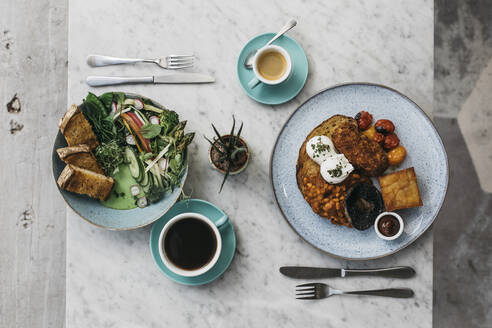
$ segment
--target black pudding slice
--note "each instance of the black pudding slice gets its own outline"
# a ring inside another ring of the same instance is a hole
[[[366,183],[357,183],[349,189],[345,198],[344,207],[345,205],[345,213],[348,219],[351,223],[353,227],[359,230],[365,230],[374,224],[376,217],[384,210],[384,205],[381,194],[377,188],[370,184]]]

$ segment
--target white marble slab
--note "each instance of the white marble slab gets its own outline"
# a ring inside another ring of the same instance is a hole
[[[69,103],[80,101],[90,89],[84,83],[86,76],[95,74],[136,75],[160,73],[155,66],[125,66],[94,69],[84,64],[87,54],[96,53],[120,56],[152,56],[193,51],[200,57],[195,70],[215,74],[216,84],[181,86],[127,86],[114,89],[144,94],[179,112],[197,136],[191,148],[191,168],[186,190],[223,208],[231,216],[238,238],[238,251],[230,268],[220,279],[209,285],[198,287],[181,286],[167,279],[152,262],[148,246],[150,228],[126,232],[105,231],[92,226],[70,211],[67,221],[67,322],[69,327],[163,327],[276,327],[322,326],[328,327],[432,327],[432,232],[427,233],[412,246],[391,257],[366,263],[346,263],[321,253],[300,240],[283,219],[274,202],[269,180],[269,158],[276,136],[286,119],[299,104],[320,90],[334,84],[351,81],[370,81],[389,85],[408,95],[430,113],[432,108],[433,74],[433,2],[429,0],[407,1],[378,0],[356,1],[234,1],[216,0],[199,2],[169,1],[118,1],[72,0],[69,6]],[[266,106],[255,103],[245,95],[237,81],[235,63],[242,46],[254,35],[278,30],[291,16],[298,20],[298,26],[289,33],[304,47],[309,59],[310,75],[305,88],[296,99],[282,106]],[[280,276],[278,267],[289,264],[364,267],[371,266],[412,265],[419,275],[407,281],[360,278],[328,281],[334,286],[347,289],[407,286],[415,289],[416,297],[411,300],[352,297],[336,297],[318,302],[301,302],[294,299],[294,286],[299,282]],[[245,172],[229,180],[221,194],[216,193],[222,177],[210,168],[207,159],[207,145],[202,134],[212,135],[209,123],[214,122],[221,131],[230,128],[232,114],[245,123],[244,135],[253,151],[252,161]],[[90,90],[99,94],[110,88]]]

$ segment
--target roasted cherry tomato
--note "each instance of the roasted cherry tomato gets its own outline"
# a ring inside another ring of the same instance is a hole
[[[365,111],[360,111],[355,117],[355,118],[357,121],[359,129],[363,131],[364,130],[368,129],[371,125],[373,118],[371,114]]]
[[[375,141],[377,143],[382,143],[385,137],[382,133],[376,132],[374,136],[373,141]]]
[[[384,137],[384,141],[383,145],[384,149],[388,151],[398,146],[400,141],[396,134],[392,133],[392,134],[387,135]]]
[[[395,128],[394,124],[389,120],[385,119],[381,119],[381,120],[376,121],[375,126],[376,131],[385,135],[390,134],[394,132]]]
[[[406,149],[401,145],[400,145],[395,148],[389,151],[387,155],[388,156],[388,160],[390,165],[394,166],[398,165],[402,163],[406,156]]]

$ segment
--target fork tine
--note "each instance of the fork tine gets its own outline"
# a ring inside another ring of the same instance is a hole
[[[171,59],[167,59],[167,62],[170,63],[188,62],[193,62],[194,60],[194,58],[181,58],[175,59],[177,58],[173,58]]]
[[[315,288],[316,284],[314,283],[307,283],[305,284],[298,285],[295,287],[299,288],[297,287],[310,287]]]
[[[313,295],[313,296],[315,295],[315,291],[313,290],[314,291],[310,291],[302,293],[296,293],[296,296],[309,295]]]
[[[191,67],[193,66],[193,64],[185,65],[176,65],[172,64],[167,67],[170,69],[179,69]]]
[[[186,61],[168,61],[167,64],[170,65],[182,65],[193,64],[194,62],[193,60],[190,60]]]
[[[174,55],[169,55],[168,58],[181,58],[190,57],[194,57],[194,55],[193,54],[183,55],[176,55],[172,54]]]
[[[194,57],[168,57],[167,60],[170,61],[192,61],[196,58]]]
[[[313,287],[296,287],[296,291],[306,291],[313,290],[314,292],[315,288]]]
[[[296,297],[296,299],[305,300],[311,300],[316,299],[314,295],[313,296],[303,297]]]

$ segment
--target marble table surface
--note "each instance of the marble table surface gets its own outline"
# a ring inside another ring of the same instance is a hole
[[[68,104],[77,103],[90,91],[99,94],[111,88],[90,89],[85,83],[86,75],[148,75],[163,72],[155,66],[148,65],[90,68],[85,63],[85,57],[91,53],[136,57],[145,57],[192,51],[199,57],[194,71],[214,74],[217,83],[205,85],[122,86],[113,89],[144,94],[179,112],[182,118],[188,120],[188,129],[197,132],[191,151],[190,173],[185,190],[192,195],[215,203],[228,213],[236,230],[238,242],[237,252],[230,268],[221,278],[208,285],[197,287],[181,286],[167,279],[153,263],[148,246],[150,227],[124,232],[105,231],[89,224],[70,210],[67,215],[67,327],[288,327],[311,326],[336,327],[432,327],[432,231],[428,232],[411,246],[392,256],[368,262],[350,262],[331,258],[303,242],[285,222],[275,204],[269,180],[269,157],[276,137],[282,125],[298,105],[321,89],[343,82],[364,81],[386,84],[408,95],[430,114],[432,110],[433,78],[433,0],[400,1],[390,0],[283,1],[251,0],[246,2],[218,0],[202,1],[71,0],[69,4],[69,51]],[[291,17],[298,19],[298,26],[288,33],[305,48],[310,66],[307,85],[293,101],[279,106],[265,106],[254,102],[243,93],[235,73],[236,58],[244,44],[256,34],[276,31]],[[362,297],[336,297],[316,302],[294,300],[294,287],[298,282],[280,275],[277,270],[281,265],[305,265],[363,267],[410,265],[417,269],[417,276],[409,280],[391,280],[376,278],[330,279],[329,284],[342,289],[373,288],[406,286],[414,289],[416,297],[409,300]],[[252,160],[245,172],[227,181],[222,194],[217,193],[222,176],[210,168],[207,158],[207,145],[202,135],[212,135],[211,122],[224,131],[230,127],[233,113],[244,125],[243,134],[252,149]]]

